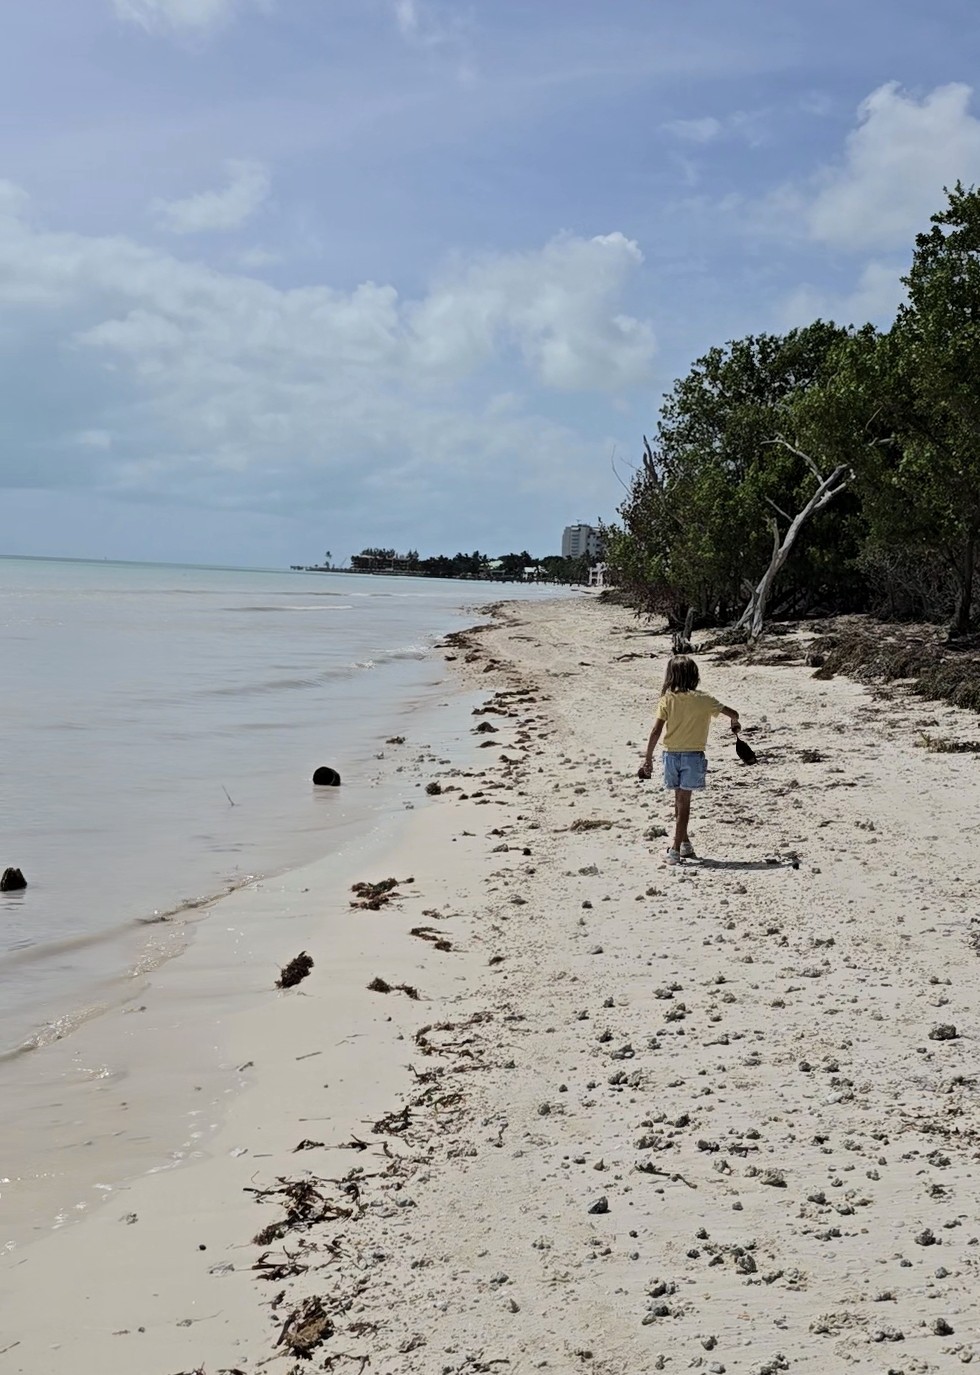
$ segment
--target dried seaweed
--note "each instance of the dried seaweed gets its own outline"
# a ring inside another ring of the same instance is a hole
[[[416,927],[411,929],[409,935],[424,940],[433,944],[437,950],[444,952],[452,951],[453,947],[451,941],[436,929],[429,927]]]
[[[294,986],[306,978],[314,967],[314,962],[307,952],[303,951],[282,967],[279,977],[276,981],[276,987],[283,989]]]
[[[369,991],[388,994],[394,991],[401,991],[414,1000],[418,1000],[421,996],[415,987],[406,983],[392,985],[380,977],[375,977],[367,987]]]
[[[350,905],[356,909],[376,911],[389,904],[392,900],[400,895],[395,891],[398,887],[413,883],[415,878],[409,877],[405,881],[390,877],[373,883],[364,881],[353,884],[351,890],[355,895],[355,899]]]
[[[335,1325],[323,1307],[322,1301],[316,1296],[310,1296],[287,1317],[275,1346],[285,1345],[293,1355],[308,1359],[320,1344],[334,1335]]]

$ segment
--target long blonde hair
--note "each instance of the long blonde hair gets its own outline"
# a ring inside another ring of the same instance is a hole
[[[694,690],[699,686],[700,676],[697,664],[690,656],[680,655],[669,659],[666,669],[661,694],[685,692]]]

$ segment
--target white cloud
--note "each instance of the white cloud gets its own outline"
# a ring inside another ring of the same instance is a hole
[[[79,432],[76,437],[77,443],[83,447],[101,450],[109,450],[112,446],[112,436],[108,431],[101,429],[90,429]]]
[[[151,33],[187,31],[201,33],[212,29],[230,20],[249,4],[257,4],[263,8],[268,8],[268,0],[114,0],[115,9],[120,18],[135,23]]]
[[[469,17],[457,7],[431,0],[392,0],[392,13],[401,36],[410,44],[424,48],[435,48],[450,44],[457,44],[464,40],[470,29]]]
[[[722,134],[723,128],[722,122],[713,116],[694,119],[680,119],[667,122],[662,126],[665,131],[682,141],[698,144],[706,144],[718,138]]]
[[[238,266],[250,271],[259,270],[265,267],[276,265],[282,261],[282,255],[276,252],[255,246],[243,250],[237,254],[236,261]]]
[[[970,113],[971,88],[962,84],[942,85],[920,99],[902,91],[895,82],[879,87],[859,106],[857,127],[848,136],[842,158],[807,182],[782,187],[763,210],[764,215],[775,213],[781,226],[798,225],[812,241],[851,251],[878,251],[911,247],[915,233],[927,228],[930,215],[943,207],[943,187],[960,179],[967,183],[980,181],[980,120]]]
[[[199,193],[186,198],[172,201],[155,201],[151,207],[159,227],[177,235],[219,230],[231,230],[241,227],[258,211],[267,198],[270,187],[269,170],[261,163],[244,160],[230,160],[224,165],[229,180],[224,188]]]
[[[494,256],[460,266],[445,277],[411,313],[417,360],[425,369],[466,371],[489,360],[503,344],[512,343],[543,385],[565,390],[600,389],[613,392],[648,381],[656,342],[649,324],[618,311],[615,306],[643,259],[637,244],[618,232],[586,240],[562,235],[538,251]]]
[[[719,118],[712,116],[667,121],[660,128],[680,142],[695,145],[705,145],[724,139],[736,139],[752,147],[757,147],[767,141],[769,114],[763,110],[742,111],[738,110]]]
[[[901,279],[908,268],[908,263],[873,260],[864,265],[854,288],[848,292],[837,294],[808,285],[801,286],[789,296],[780,310],[781,324],[785,327],[801,326],[818,318],[860,326],[870,322],[884,328],[892,322],[898,306],[906,294]]]
[[[366,282],[348,291],[317,284],[287,289],[183,260],[128,239],[51,232],[32,224],[20,197],[0,197],[0,310],[10,337],[0,336],[0,403],[11,435],[31,435],[31,445],[9,442],[0,453],[0,481],[38,486],[83,485],[145,497],[284,512],[331,508],[365,524],[417,519],[451,528],[453,511],[506,502],[567,484],[598,505],[605,472],[584,435],[534,408],[534,385],[580,392],[613,392],[649,382],[653,340],[649,324],[623,313],[622,302],[641,266],[640,249],[619,233],[589,240],[566,236],[533,250],[458,264],[419,300],[404,299],[393,286]]]

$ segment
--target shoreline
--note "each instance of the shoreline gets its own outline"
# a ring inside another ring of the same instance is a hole
[[[707,861],[666,871],[660,853],[668,799],[633,776],[655,700],[653,653],[667,648],[620,610],[579,598],[545,605],[505,604],[488,630],[455,633],[463,690],[481,698],[456,747],[432,751],[424,780],[439,789],[412,818],[400,844],[360,877],[415,879],[379,912],[357,912],[327,861],[235,899],[282,923],[284,960],[302,928],[315,963],[308,980],[227,1021],[229,1051],[255,1063],[202,1161],[178,1173],[137,1180],[85,1222],[3,1261],[0,1372],[102,1375],[252,1368],[367,1369],[392,1375],[547,1368],[617,1375],[692,1365],[742,1372],[842,1368],[937,1371],[980,1355],[979,1247],[974,1178],[980,1156],[971,1051],[980,1023],[972,969],[980,780],[973,758],[930,756],[912,744],[925,719],[961,731],[967,714],[932,703],[877,700],[856,683],[816,681],[796,668],[704,663],[705,686],[740,707],[762,764],[745,771],[715,733],[710,790],[696,800],[693,833]],[[766,862],[795,854],[800,868]]]
[[[246,939],[261,946],[263,935],[243,927],[222,968],[224,931],[209,931],[251,893],[267,890],[306,870],[329,865],[357,880],[362,865],[390,848],[418,804],[419,785],[412,773],[442,740],[445,710],[463,699],[446,667],[436,664],[428,682],[393,707],[388,730],[362,743],[368,765],[362,778],[347,786],[373,800],[320,838],[332,846],[303,862],[230,881],[222,892],[186,901],[173,911],[131,921],[121,932],[131,946],[127,965],[110,971],[88,990],[91,999],[48,1021],[0,1058],[9,1110],[0,1138],[1,1254],[16,1254],[55,1231],[86,1219],[99,1203],[147,1172],[180,1168],[204,1148],[215,1127],[199,1128],[205,1105],[215,1121],[223,1117],[227,1100],[249,1088],[220,1043],[220,1017],[261,997],[249,981],[241,981],[237,945]],[[217,1018],[197,985],[196,962],[211,962]],[[118,931],[79,937],[84,944],[121,946]],[[36,957],[33,948],[13,952],[9,965]],[[170,1055],[162,1060],[156,1045],[160,1037],[169,1037]],[[212,1021],[219,1030],[201,1045],[191,1035],[192,1028],[208,1037]],[[389,731],[405,731],[409,738],[400,745],[392,745]],[[271,968],[279,958],[278,946],[268,954]],[[461,607],[456,620],[472,613]]]

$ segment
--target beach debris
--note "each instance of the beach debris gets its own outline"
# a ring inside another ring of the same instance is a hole
[[[303,951],[282,967],[279,977],[276,981],[276,987],[283,989],[295,986],[309,975],[314,965],[312,958],[307,952]]]
[[[599,1215],[609,1213],[609,1205],[608,1198],[603,1195],[590,1205],[587,1211],[590,1214]]]
[[[402,1134],[410,1124],[410,1107],[406,1105],[400,1109],[387,1114],[373,1124],[372,1130],[375,1134],[382,1135]]]
[[[595,818],[579,818],[573,822],[569,828],[570,832],[576,833],[602,829],[611,829],[616,823],[610,820]]]
[[[340,786],[341,782],[341,777],[338,771],[328,766],[321,766],[316,768],[313,774],[312,779],[313,784],[319,786]]]
[[[405,737],[403,736],[398,735],[387,738],[386,743],[394,745],[400,745],[405,743]]]
[[[414,878],[410,877],[403,881],[392,877],[376,882],[360,882],[353,884],[351,890],[356,896],[350,905],[356,909],[377,911],[388,904],[395,897],[401,896],[394,891],[401,885],[414,883]]]
[[[7,867],[0,876],[0,892],[20,891],[28,887],[27,882],[21,870],[15,867]]]
[[[411,929],[410,935],[429,942],[433,944],[438,951],[447,952],[453,949],[452,942],[445,937],[441,932],[430,927],[416,927]]]
[[[406,983],[392,985],[380,977],[375,977],[367,987],[371,991],[387,994],[396,991],[403,991],[410,999],[417,1000],[421,997],[416,987]]]
[[[307,1230],[322,1223],[340,1220],[349,1221],[361,1212],[356,1193],[347,1193],[353,1206],[345,1206],[331,1200],[322,1191],[320,1186],[327,1182],[312,1176],[293,1179],[279,1176],[275,1187],[263,1188],[248,1185],[243,1192],[253,1194],[260,1203],[271,1200],[280,1202],[286,1211],[284,1217],[266,1226],[253,1239],[253,1244],[265,1248],[290,1232]]]
[[[431,781],[426,786],[425,791],[427,795],[435,796],[441,794],[443,790],[441,784],[437,781]]]
[[[275,1346],[285,1345],[293,1355],[308,1359],[317,1347],[334,1334],[335,1328],[319,1297],[310,1296],[288,1316]]]
[[[928,1039],[935,1041],[944,1041],[957,1039],[958,1035],[955,1025],[951,1024],[941,1023],[933,1027],[928,1033]]]
[[[293,1148],[293,1153],[312,1149],[325,1148],[325,1143],[321,1141],[317,1141],[309,1139],[304,1139]]]
[[[284,1259],[271,1259],[271,1252],[265,1251],[255,1262],[251,1268],[259,1273],[259,1278],[276,1282],[306,1273],[309,1269],[308,1265],[289,1256]]]

